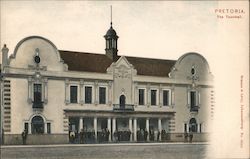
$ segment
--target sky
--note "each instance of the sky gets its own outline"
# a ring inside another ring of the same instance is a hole
[[[60,50],[67,50],[85,52],[104,53],[105,45],[105,41],[103,37],[110,26],[110,5],[112,5],[113,11],[113,26],[119,36],[118,43],[118,49],[120,55],[149,57],[154,58],[173,59],[177,60],[183,54],[189,52],[199,52],[205,56],[210,53],[207,51],[209,39],[213,39],[216,34],[216,28],[217,22],[213,13],[213,9],[217,4],[217,2],[206,2],[202,3],[196,2],[186,2],[162,1],[156,2],[148,1],[144,2],[118,1],[103,1],[99,2],[85,1],[19,1],[3,1],[1,4],[1,46],[6,43],[12,53],[18,41],[25,37],[33,35],[37,35],[45,37],[52,41]]]
[[[19,41],[28,36],[37,35],[44,37],[52,41],[59,50],[65,50],[105,54],[105,42],[104,36],[110,25],[110,5],[112,5],[113,11],[113,27],[116,31],[119,37],[118,44],[119,55],[156,58],[177,60],[179,57],[188,52],[195,52],[199,53],[207,59],[211,71],[214,76],[214,81],[216,101],[214,129],[212,140],[213,149],[211,151],[219,157],[227,158],[234,157],[241,158],[246,156],[249,149],[249,108],[249,1],[243,1],[146,1],[142,2],[136,1],[36,1],[10,1],[0,1],[1,7],[0,17],[1,27],[0,46],[6,43],[10,50],[8,54],[12,54],[15,47]],[[241,130],[239,126],[244,121],[244,134],[242,138],[240,137]],[[240,82],[243,78],[243,86],[244,94],[240,93]],[[232,9],[233,13],[224,11],[218,12],[219,9]],[[227,18],[227,16],[239,16],[242,18]],[[235,13],[236,9],[243,10],[243,13]],[[241,105],[244,105],[243,117],[241,113]],[[241,139],[243,139],[243,148],[239,146]],[[243,104],[240,100],[242,95],[244,99]]]

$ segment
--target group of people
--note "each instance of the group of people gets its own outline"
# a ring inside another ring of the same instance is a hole
[[[184,135],[184,142],[190,142],[191,143],[193,139],[193,133],[191,132],[189,133],[185,132]]]
[[[143,129],[139,129],[141,130],[137,130],[137,140],[140,141],[147,141],[148,136],[149,134],[149,140],[152,141],[160,141],[161,138],[161,141],[166,141],[170,139],[169,137],[170,137],[168,133],[166,133],[166,131],[164,129],[160,132],[159,130],[155,130],[151,129],[150,130],[149,132]]]
[[[152,141],[160,141],[160,137],[161,137],[161,141],[165,141],[170,140],[170,136],[169,135],[164,129],[160,132],[161,131],[154,131],[152,128],[149,132],[149,133],[145,130],[143,129],[139,129],[141,130],[137,130],[137,140],[140,141],[147,141],[148,136],[149,134],[149,140]],[[78,133],[75,131],[70,131],[69,134],[69,139],[70,143],[78,143],[95,142],[95,132],[93,131],[84,131],[83,129]],[[131,136],[131,132],[130,130],[120,131],[115,130],[114,134],[113,135],[113,141],[115,142],[126,141],[130,141]],[[109,140],[110,133],[108,129],[106,128],[101,131],[97,133],[97,138],[98,142],[108,142]],[[192,142],[193,138],[193,133],[191,132],[187,133],[186,131],[184,134],[184,142]],[[27,138],[28,133],[26,129],[22,132],[21,137],[22,135],[22,141],[25,146]]]
[[[131,131],[129,130],[119,131],[115,130],[114,135],[114,140],[115,142],[126,141],[130,141]]]
[[[146,142],[149,137],[149,141],[161,141],[166,141],[170,139],[170,137],[169,135],[165,130],[159,131],[151,129],[149,132],[143,129],[139,129],[141,130],[137,130],[137,141]],[[92,129],[92,131],[85,131],[82,129],[79,133],[76,131],[70,131],[69,135],[69,139],[70,143],[89,143],[96,142],[95,137],[95,133]],[[113,141],[116,142],[126,141],[130,141],[132,132],[129,130],[121,130],[119,131],[115,130],[113,134]],[[97,142],[101,143],[104,142],[108,142],[109,140],[110,132],[107,128],[103,128],[102,130],[97,132]]]
[[[98,141],[101,142],[105,142],[109,141],[109,137],[110,133],[108,129],[106,128],[107,129],[102,129],[102,131],[100,132],[98,132]]]
[[[94,130],[90,131],[84,131],[82,128],[81,131],[79,133],[76,131],[70,131],[69,134],[69,139],[70,143],[90,143],[95,142],[95,134]],[[100,142],[106,142],[110,139],[109,138],[110,133],[108,129],[106,128],[107,129],[102,129],[102,131],[97,132],[97,141]]]

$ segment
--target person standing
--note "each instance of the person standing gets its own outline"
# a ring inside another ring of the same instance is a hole
[[[188,133],[186,131],[184,134],[184,142],[187,142],[188,140]]]
[[[148,133],[147,129],[144,134],[144,140],[147,141]]]
[[[157,134],[157,141],[160,141],[160,131],[158,129]]]
[[[84,143],[84,132],[82,128],[79,135],[80,137],[80,144]]]
[[[190,141],[190,143],[192,143],[193,137],[193,133],[191,131],[189,135]]]
[[[26,145],[27,133],[26,129],[24,129],[24,130],[21,135],[22,135],[23,146],[24,145]]]
[[[74,143],[75,141],[75,133],[76,132],[72,131],[70,133],[70,139],[71,143]]]

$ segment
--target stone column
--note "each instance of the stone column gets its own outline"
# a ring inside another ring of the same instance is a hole
[[[32,80],[30,76],[28,79],[28,103],[31,104],[33,99],[32,94]],[[1,88],[3,88],[2,86]]]
[[[162,84],[160,84],[159,93],[159,100],[158,104],[159,102],[159,107],[162,107],[163,105],[163,93]]]
[[[151,95],[150,84],[147,84],[146,95],[147,93],[147,101],[146,99],[147,103],[146,104],[148,107],[151,106]]]
[[[97,105],[99,101],[98,96],[99,98],[99,96],[98,92],[99,94],[98,89],[98,81],[95,81],[94,86],[94,104]]]
[[[65,81],[65,101],[66,105],[70,103],[69,98],[69,81],[67,78]]]
[[[83,93],[84,89],[83,86],[84,88],[84,80],[80,80],[80,94],[79,92],[80,96],[79,99],[81,100],[79,100],[81,105],[85,104],[84,103],[84,97]]]
[[[134,141],[137,141],[137,120],[138,119],[134,118]]]
[[[44,85],[43,94],[43,98],[44,104],[47,104],[48,100],[48,79],[46,79],[48,78],[44,79]]]
[[[110,107],[112,104],[112,81],[109,81],[108,84],[108,103]]]
[[[200,124],[197,123],[197,133],[200,133]]]
[[[44,134],[47,134],[47,124],[48,123],[44,122]]]
[[[158,121],[158,131],[160,132],[159,141],[161,141],[161,135],[162,127],[161,118],[159,118]]]
[[[94,126],[95,138],[96,143],[97,141],[97,117],[94,117]]]
[[[138,87],[138,83],[136,82],[133,84],[135,85],[134,88],[134,96],[133,94],[134,98],[134,102],[135,106],[138,106],[139,104],[139,98]]]
[[[31,124],[33,123],[29,122],[28,125],[28,134],[31,134],[33,132],[31,131],[32,127]]]
[[[131,133],[130,136],[130,141],[132,141],[132,132],[133,134],[132,127],[132,118],[129,118],[129,129]]]
[[[79,119],[79,131],[78,129],[79,133],[83,128],[83,118],[81,116]]]
[[[113,129],[112,128],[113,141],[115,141],[114,134],[114,133],[116,129],[116,118],[113,118],[113,120],[112,125],[113,123],[112,127]]]
[[[147,118],[146,121],[146,131],[148,132],[147,141],[149,141],[149,118]]]
[[[109,140],[110,143],[111,139],[111,132],[112,134],[111,129],[111,118],[108,118],[107,121],[107,127],[109,132],[110,132],[108,140]]]

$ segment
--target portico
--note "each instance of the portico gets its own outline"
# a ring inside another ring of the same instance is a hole
[[[65,110],[68,117],[70,126],[69,127],[69,131],[74,131],[77,135],[82,129],[86,135],[86,141],[89,142],[123,142],[121,141],[131,142],[144,141],[142,142],[157,141],[161,141],[161,135],[157,139],[158,132],[162,132],[162,129],[170,133],[168,125],[170,120],[174,115],[174,113],[164,113],[160,112],[156,113],[149,114],[146,112],[123,114],[121,113],[105,111],[101,112],[90,112],[70,110]],[[101,133],[106,133],[106,138],[102,137]],[[154,137],[150,139],[150,131]]]

